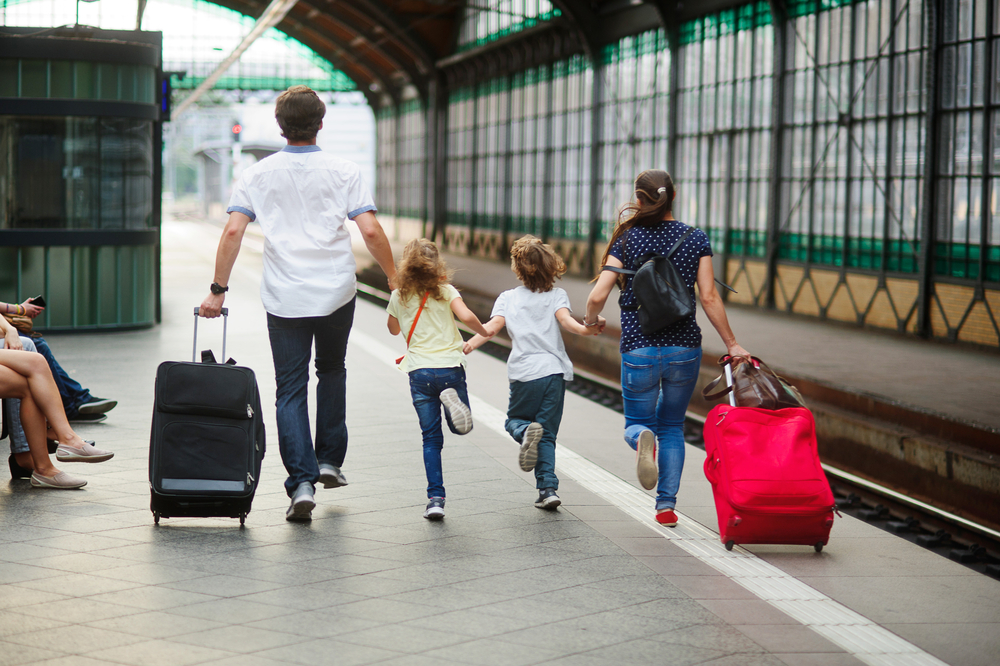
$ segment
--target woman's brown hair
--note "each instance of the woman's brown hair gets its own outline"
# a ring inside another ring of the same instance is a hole
[[[401,300],[405,303],[412,295],[422,295],[428,291],[437,301],[442,299],[441,285],[449,281],[451,273],[442,259],[436,244],[425,238],[410,240],[404,248],[397,270],[396,280]]]
[[[533,235],[525,235],[513,243],[511,250],[511,268],[519,280],[532,292],[547,292],[551,290],[556,280],[566,272],[566,266],[561,257],[549,246]]]
[[[675,193],[674,185],[670,175],[667,171],[654,169],[641,172],[637,177],[634,184],[634,192],[636,200],[625,205],[619,213],[619,218],[603,255],[601,265],[606,265],[611,247],[633,226],[648,226],[656,224],[663,220],[667,214],[672,212],[672,205]],[[624,288],[625,276],[619,274],[617,282],[620,288]]]

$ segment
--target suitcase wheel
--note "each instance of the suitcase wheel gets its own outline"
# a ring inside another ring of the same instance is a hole
[[[817,542],[814,546],[815,552],[819,553],[820,552],[822,551],[823,547],[824,544],[821,542]]]
[[[240,521],[240,525],[243,526],[245,523],[246,513],[241,513],[239,517]]]
[[[727,551],[732,551],[733,548],[735,544],[736,543],[732,540],[725,542],[725,547]]]
[[[159,524],[160,516],[159,512],[154,512],[154,524],[157,525]]]

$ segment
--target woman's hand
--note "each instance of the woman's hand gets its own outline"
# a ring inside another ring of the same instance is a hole
[[[23,345],[21,341],[17,330],[12,326],[6,330],[4,338],[5,348],[11,350],[23,350]]]
[[[728,346],[727,351],[729,355],[735,359],[743,357],[741,358],[750,359],[751,354],[747,351],[739,344],[734,342],[731,346]]]
[[[40,315],[45,308],[31,303],[31,299],[28,299],[21,304],[25,311],[25,315],[32,319]]]

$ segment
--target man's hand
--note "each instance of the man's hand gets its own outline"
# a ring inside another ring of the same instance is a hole
[[[28,299],[21,304],[25,311],[25,315],[32,319],[36,317],[41,314],[45,307],[38,306],[31,303],[31,299]]]
[[[203,302],[199,309],[199,316],[207,318],[216,318],[220,316],[225,299],[225,293],[219,294],[210,293]]]

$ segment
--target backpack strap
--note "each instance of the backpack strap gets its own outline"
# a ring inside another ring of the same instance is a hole
[[[695,231],[695,227],[690,227],[671,248],[665,256],[668,258],[677,250],[687,237]],[[633,275],[638,271],[605,265],[602,265],[601,270],[627,275]],[[626,237],[623,243],[623,256],[627,256],[627,231]]]

